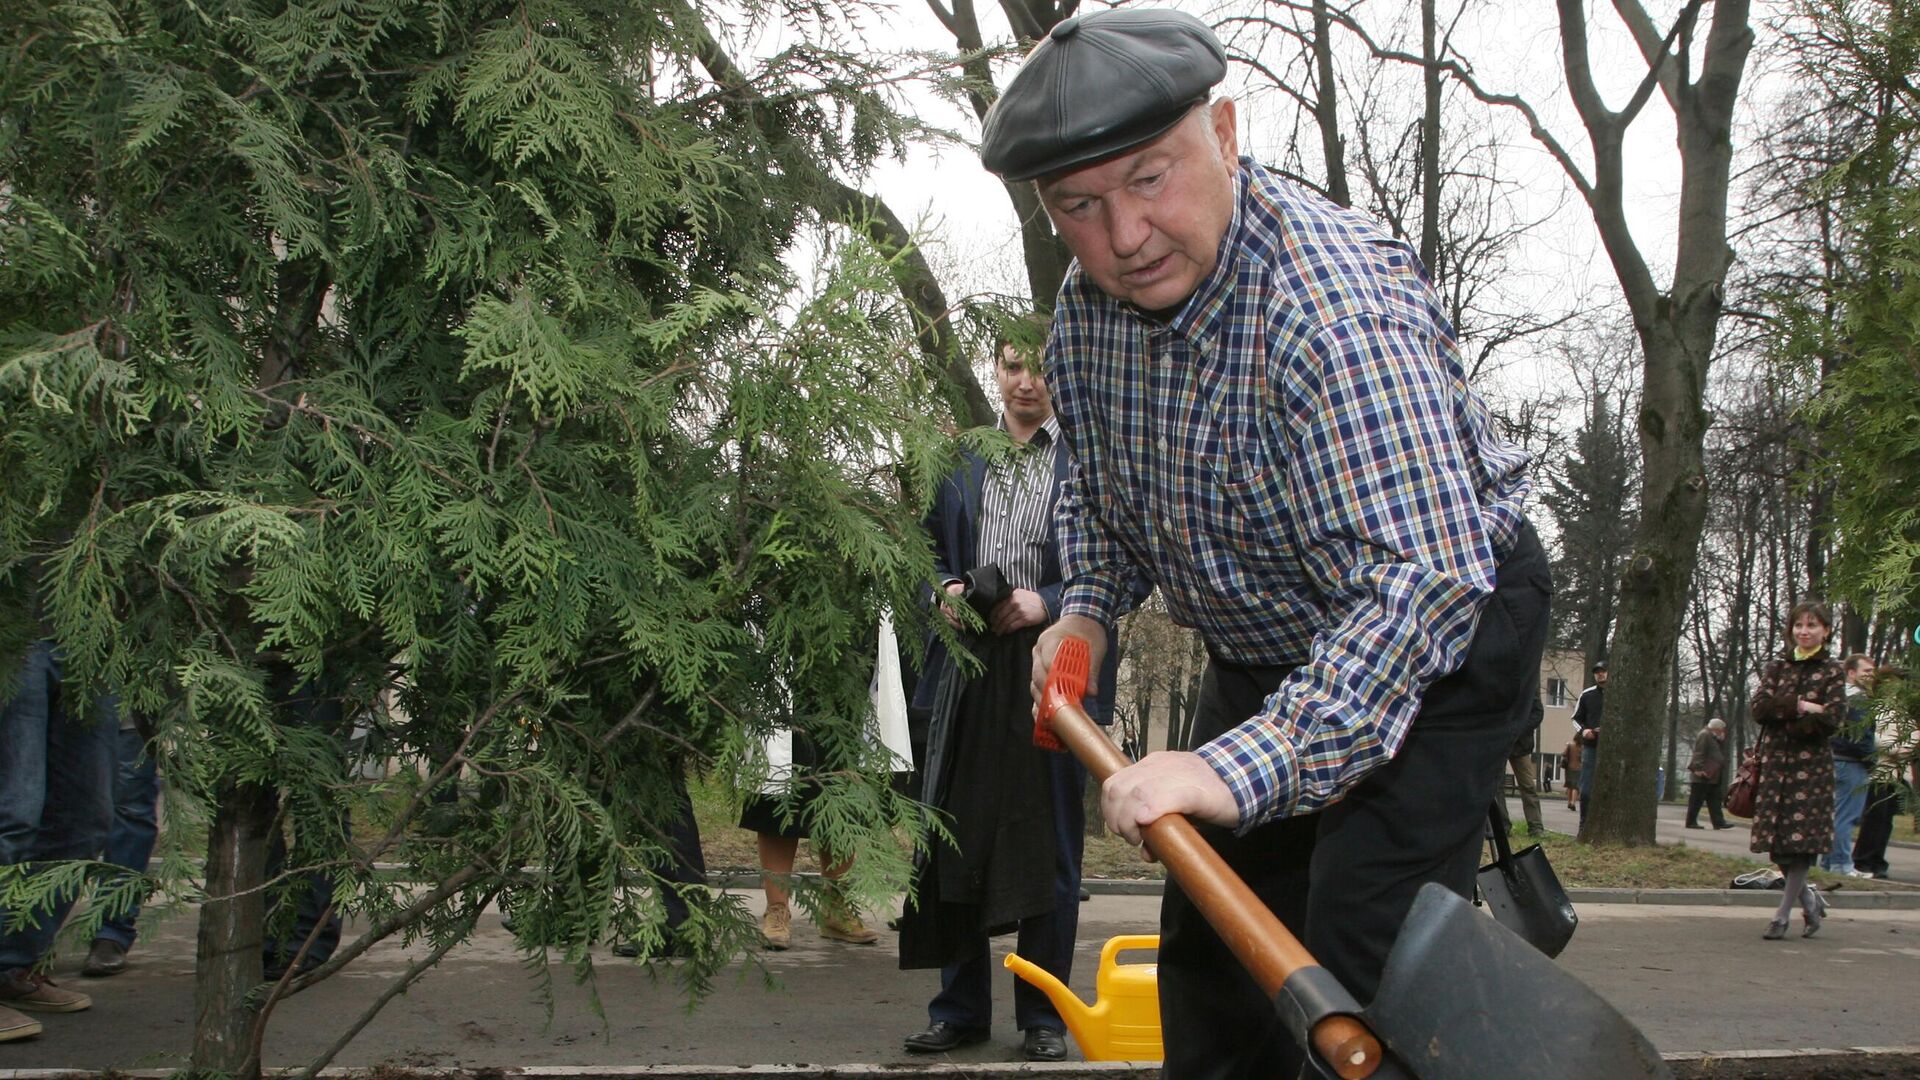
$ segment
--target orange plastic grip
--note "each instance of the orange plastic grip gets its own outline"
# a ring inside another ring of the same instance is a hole
[[[1052,717],[1061,706],[1079,706],[1085,694],[1089,675],[1090,657],[1088,645],[1083,638],[1069,636],[1062,641],[1056,650],[1041,700],[1036,709],[1033,736],[1034,746],[1059,752],[1065,748],[1052,729]]]

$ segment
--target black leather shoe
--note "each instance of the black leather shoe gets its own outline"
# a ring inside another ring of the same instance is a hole
[[[94,978],[109,977],[122,973],[126,966],[127,948],[112,939],[96,938],[92,943],[81,973],[84,977]]]
[[[943,1021],[935,1021],[924,1030],[905,1037],[904,1048],[911,1053],[939,1053],[986,1041],[990,1035],[988,1029],[965,1027]]]
[[[1729,823],[1713,825],[1714,830],[1727,830],[1736,828],[1736,825]]]
[[[1023,1053],[1026,1060],[1038,1062],[1043,1061],[1061,1061],[1067,1057],[1067,1046],[1064,1032],[1048,1028],[1035,1027],[1026,1030],[1023,1046]]]
[[[1705,827],[1695,823],[1686,823],[1683,828],[1695,830],[1703,829]]]

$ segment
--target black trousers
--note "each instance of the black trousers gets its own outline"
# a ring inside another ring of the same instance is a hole
[[[1690,783],[1689,801],[1685,821],[1688,826],[1698,825],[1699,812],[1703,805],[1708,809],[1713,826],[1719,827],[1727,824],[1723,811],[1724,786],[1718,781],[1710,782],[1695,780]]]
[[[1499,570],[1496,592],[1486,603],[1463,667],[1429,686],[1418,715],[1394,760],[1374,771],[1337,803],[1315,814],[1274,821],[1239,836],[1212,826],[1200,830],[1251,888],[1361,1003],[1373,998],[1389,951],[1420,886],[1432,880],[1470,898],[1489,806],[1497,797],[1508,748],[1531,720],[1531,697],[1547,635],[1551,582],[1546,555],[1530,526]],[[1267,999],[1177,885],[1169,881],[1163,901],[1158,975],[1167,1080],[1270,1080],[1298,1075],[1306,1060]],[[1203,743],[1255,714],[1292,668],[1237,665],[1214,659],[1204,676],[1195,739]]]
[[[1853,852],[1853,861],[1856,869],[1880,875],[1888,874],[1889,868],[1886,852],[1894,821],[1900,809],[1900,789],[1895,785],[1875,783],[1870,786]]]

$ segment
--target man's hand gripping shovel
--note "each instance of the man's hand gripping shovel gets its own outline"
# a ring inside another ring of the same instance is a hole
[[[1582,982],[1449,890],[1431,882],[1421,889],[1387,961],[1376,997],[1363,1010],[1180,815],[1166,815],[1143,829],[1145,847],[1160,861],[1267,995],[1298,1043],[1307,1048],[1316,1076],[1344,1080],[1415,1077],[1421,1080],[1498,1080],[1552,1076],[1560,1080],[1623,1080],[1672,1077],[1658,1053],[1637,1028]],[[1080,708],[1089,673],[1086,642],[1068,637],[1058,648],[1036,716],[1034,742],[1047,749],[1068,749],[1101,782],[1130,763]]]

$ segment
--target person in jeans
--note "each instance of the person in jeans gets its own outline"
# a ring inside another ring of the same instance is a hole
[[[117,738],[116,770],[113,788],[113,820],[105,848],[104,860],[137,875],[145,875],[157,839],[158,779],[157,761],[148,751],[148,739],[130,717],[123,718]],[[109,977],[125,971],[127,954],[134,942],[141,904],[139,898],[124,912],[106,919],[94,936],[81,975],[92,978]]]
[[[1872,878],[1872,873],[1857,869],[1854,863],[1854,832],[1865,809],[1869,785],[1869,771],[1874,749],[1874,728],[1867,688],[1874,670],[1873,660],[1865,655],[1855,654],[1846,659],[1846,717],[1829,742],[1834,760],[1834,837],[1831,849],[1821,860],[1821,866],[1830,872],[1856,878]]]
[[[1701,829],[1698,818],[1702,804],[1708,808],[1714,830],[1734,828],[1724,819],[1723,798],[1728,759],[1725,747],[1726,726],[1723,720],[1716,718],[1709,721],[1697,736],[1688,769],[1691,785],[1685,827],[1689,829]]]
[[[0,866],[92,859],[103,849],[110,829],[117,703],[111,696],[96,701],[89,717],[72,716],[64,691],[61,655],[52,643],[44,640],[30,646],[21,665],[15,691],[0,709]],[[43,1026],[25,1012],[66,1013],[89,1009],[91,997],[57,986],[44,972],[55,936],[76,898],[71,894],[56,898],[48,907],[31,911],[0,911],[0,1040],[2,1042],[38,1034]]]

